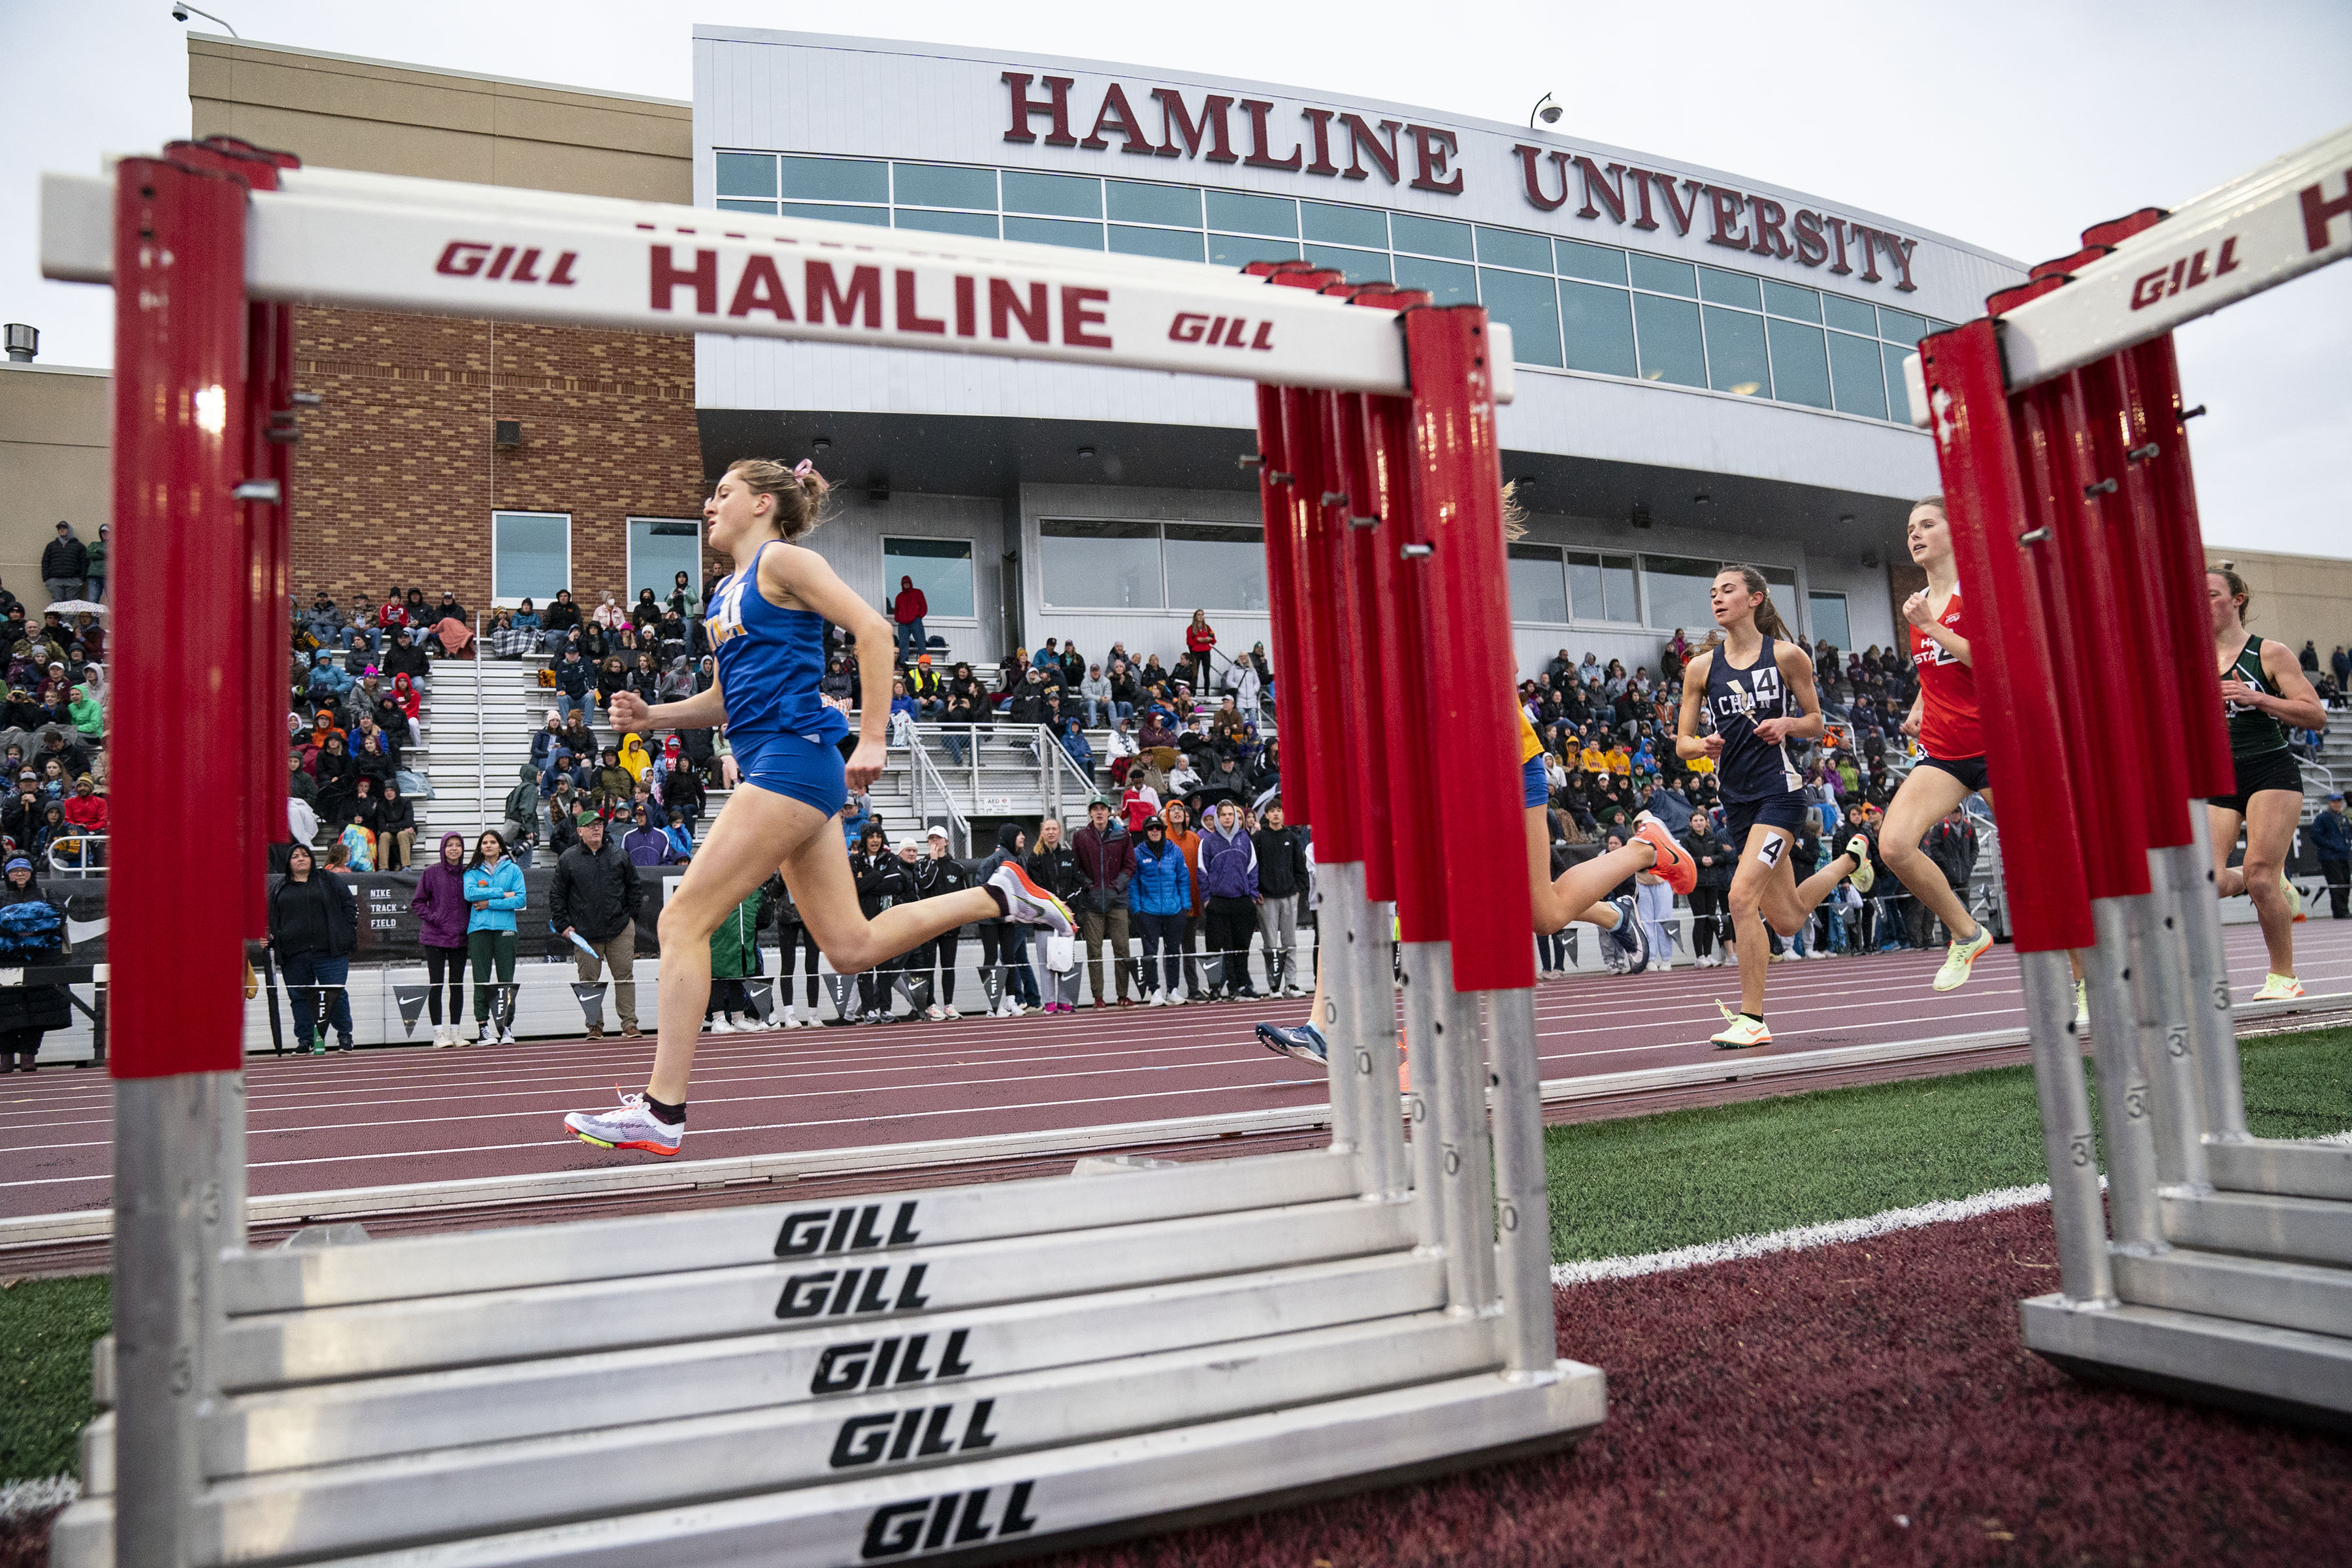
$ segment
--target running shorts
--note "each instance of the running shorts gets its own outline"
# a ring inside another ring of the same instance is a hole
[[[1969,791],[1980,793],[1990,788],[1986,759],[1982,755],[1956,759],[1944,759],[1926,754],[1917,765],[1942,771],[1961,782]]]
[[[1783,831],[1793,840],[1809,806],[1799,791],[1784,791],[1752,801],[1725,801],[1722,805],[1727,838],[1744,854],[1751,827],[1761,826]],[[1768,860],[1768,865],[1779,858],[1776,850]]]
[[[730,739],[742,782],[805,803],[827,816],[837,814],[847,797],[845,756],[829,742],[815,742],[794,733],[780,733],[742,740]]]
[[[1538,755],[1528,760],[1523,765],[1523,805],[1528,808],[1539,808],[1548,805],[1549,795],[1547,775],[1542,756]]]
[[[2282,748],[2233,759],[2236,792],[2233,795],[2210,798],[2209,805],[2244,816],[2250,798],[2255,794],[2272,791],[2292,792],[2299,796],[2304,793],[2301,769],[2290,751]]]

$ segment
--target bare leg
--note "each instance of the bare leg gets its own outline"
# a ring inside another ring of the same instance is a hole
[[[1605,901],[1608,891],[1638,872],[1652,869],[1657,853],[1648,843],[1640,841],[1571,867],[1556,880],[1549,877],[1549,832],[1546,811],[1538,807],[1526,810],[1533,926],[1538,932],[1555,931],[1580,920],[1603,930],[1614,930],[1618,922],[1617,911]]]
[[[1733,926],[1738,937],[1737,953],[1741,981],[1742,1012],[1761,1018],[1770,952],[1764,928],[1767,901],[1777,907],[1794,904],[1798,896],[1787,854],[1794,837],[1786,830],[1758,824],[1752,826],[1741,853],[1728,897]]]
[[[1938,768],[1918,766],[1907,775],[1888,807],[1878,842],[1880,856],[1908,891],[1938,917],[1957,942],[1974,942],[1979,927],[1940,868],[1920,849],[1920,840],[1937,821],[1963,803],[1970,792],[1959,779]]]
[[[2270,972],[2291,978],[2294,973],[2292,910],[2283,885],[2284,865],[2299,817],[2302,797],[2298,793],[2267,789],[2248,798],[2245,817],[2247,851],[2241,868],[2216,870],[2223,898],[2242,891],[2253,904],[2268,952]],[[2216,860],[2225,858],[2235,837],[2236,814],[2214,810]],[[2231,818],[2230,837],[2223,838],[2218,828],[2222,816]]]

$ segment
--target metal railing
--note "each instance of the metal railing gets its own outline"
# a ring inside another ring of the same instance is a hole
[[[49,868],[53,871],[86,876],[105,876],[109,836],[100,834],[61,837],[49,844],[45,852]],[[61,858],[61,852],[66,852],[68,858]]]
[[[919,822],[929,824],[934,799],[949,823],[952,853],[962,858],[971,855],[971,830],[969,819],[954,802],[945,780],[931,759],[919,733],[910,733],[907,749],[909,763],[909,780],[913,814]]]
[[[1057,819],[1066,817],[1065,774],[1072,781],[1072,791],[1081,805],[1095,794],[1093,780],[1065,751],[1059,740],[1048,727],[1035,726],[1040,760],[1040,794],[1051,802],[1052,813]]]

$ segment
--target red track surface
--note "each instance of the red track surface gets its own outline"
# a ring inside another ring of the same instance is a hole
[[[1328,1089],[1305,1064],[1268,1054],[1252,1038],[1261,1019],[1294,1020],[1303,1005],[1288,1002],[907,1026],[706,1037],[698,1061],[688,1158],[709,1158],[1068,1128],[1321,1103]],[[647,1156],[599,1150],[561,1133],[560,1112],[609,1102],[615,1086],[641,1087],[653,1044],[609,1038],[454,1051],[375,1049],[320,1058],[252,1058],[248,1073],[250,1189],[256,1195],[643,1163]],[[1937,955],[1916,952],[1776,966],[1769,998],[1775,1054],[2008,1030],[2023,1032],[2015,955],[1997,947],[1962,991],[1939,996],[1927,988]],[[1559,1079],[1729,1059],[1705,1043],[1720,1023],[1713,998],[1737,999],[1737,973],[1729,968],[1626,977],[1584,976],[1541,986],[1537,1008],[1543,1076]],[[94,1073],[50,1069],[0,1085],[9,1114],[0,1132],[0,1216],[53,1213],[109,1204],[110,1086]],[[2352,996],[2352,922],[2311,921],[2297,930],[2299,966],[2313,995]],[[2256,931],[2234,926],[2227,935],[2239,996],[2251,995],[2265,967]]]

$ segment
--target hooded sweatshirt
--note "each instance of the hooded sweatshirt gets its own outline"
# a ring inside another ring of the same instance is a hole
[[[464,895],[461,872],[446,863],[446,847],[453,843],[463,845],[462,836],[455,833],[444,834],[436,858],[422,872],[412,903],[412,910],[420,920],[420,942],[425,945],[442,948],[460,948],[466,945],[469,911]]]
[[[1210,898],[1256,899],[1259,895],[1256,853],[1253,841],[1237,821],[1231,830],[1213,825],[1200,839],[1201,879]]]

